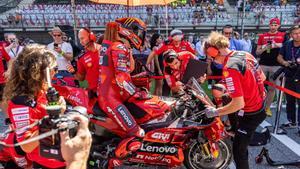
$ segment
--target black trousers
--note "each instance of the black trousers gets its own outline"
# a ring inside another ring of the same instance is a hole
[[[295,97],[288,94],[286,94],[286,99],[287,103],[286,108],[287,117],[288,121],[293,122],[291,123],[296,123],[296,101],[298,105],[298,122],[299,124],[300,116],[300,99],[296,99]],[[286,79],[285,88],[289,89],[298,93],[300,93],[300,82],[295,82],[295,80],[294,78],[290,78],[286,77]]]
[[[249,169],[248,156],[248,146],[252,136],[254,133],[259,124],[266,118],[266,114],[264,109],[263,109],[258,112],[252,113],[254,114],[246,113],[245,112],[244,116],[238,116],[238,124],[233,143],[233,155],[236,166],[237,169]]]

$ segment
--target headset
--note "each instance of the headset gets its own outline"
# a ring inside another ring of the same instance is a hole
[[[85,27],[81,29],[84,30],[88,33],[89,42],[85,45],[86,47],[88,44],[92,42],[96,42],[97,39],[95,34],[88,28]]]
[[[204,46],[206,50],[206,55],[214,58],[218,56],[219,52],[219,51],[216,47],[209,44],[210,43],[205,42]]]

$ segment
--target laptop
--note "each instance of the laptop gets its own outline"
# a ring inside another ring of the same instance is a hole
[[[200,78],[202,76],[206,73],[208,65],[208,63],[198,60],[192,59],[191,59],[190,59],[188,64],[186,68],[186,70],[181,81],[185,84],[193,77],[196,79]]]

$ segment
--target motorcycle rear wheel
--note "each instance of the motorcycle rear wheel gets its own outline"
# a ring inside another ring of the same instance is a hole
[[[190,145],[188,149],[184,152],[185,158],[184,163],[186,168],[189,169],[226,169],[228,166],[232,161],[232,153],[230,144],[224,141],[225,140],[221,140],[218,142],[219,150],[219,155],[216,159],[212,159],[210,160],[204,159],[204,155],[202,152],[200,144],[196,141],[193,141]]]

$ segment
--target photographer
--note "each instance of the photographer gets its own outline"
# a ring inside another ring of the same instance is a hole
[[[65,33],[58,27],[54,27],[52,31],[48,33],[52,36],[53,40],[53,42],[47,45],[47,48],[53,51],[54,51],[56,59],[58,66],[58,73],[62,76],[71,76],[71,75],[68,71],[67,66],[73,58],[73,50],[71,44],[63,41],[63,36],[65,36]]]
[[[225,82],[227,91],[232,99],[227,105],[218,108],[208,107],[206,114],[210,119],[211,117],[227,115],[242,110],[238,114],[238,124],[233,143],[233,155],[236,166],[237,169],[249,169],[248,154],[248,145],[253,134],[258,126],[266,117],[264,106],[265,93],[264,88],[264,83],[265,77],[255,58],[250,54],[246,52],[234,51],[230,50],[229,47],[230,42],[226,37],[217,32],[213,32],[209,35],[206,46],[205,44],[205,53],[209,56],[213,58],[213,61],[223,65],[223,72],[222,72]]]
[[[277,18],[272,18],[270,21],[269,25],[270,31],[260,35],[257,44],[257,48],[256,53],[260,58],[259,63],[262,69],[267,77],[268,80],[273,83],[278,83],[278,81],[274,81],[270,78],[273,74],[277,70],[280,68],[279,64],[276,59],[279,53],[280,48],[281,48],[284,41],[284,39],[285,33],[281,32],[278,31],[280,26],[280,20]],[[273,87],[268,87],[268,91],[266,101],[266,112],[268,116],[272,116],[272,112],[270,109],[271,104],[275,95],[275,88]]]
[[[46,79],[46,69],[49,68],[51,72],[50,73],[51,78],[53,77],[57,69],[57,65],[55,60],[55,56],[51,51],[46,49],[45,46],[37,45],[27,45],[15,60],[12,61],[8,68],[7,81],[4,91],[4,101],[6,101],[8,105],[7,112],[14,129],[19,129],[32,124],[41,119],[47,115],[46,108],[47,103],[46,92],[48,87]],[[42,168],[64,168],[66,163],[40,156],[39,149],[39,142],[35,141],[21,146],[22,147],[17,149],[18,154],[26,154],[29,159],[33,161],[33,169]],[[16,133],[16,141],[21,142],[39,134],[39,126],[35,126],[27,130],[18,130]],[[57,104],[61,106],[61,111],[64,112],[66,105],[64,99],[61,97]]]
[[[297,26],[293,26],[290,30],[290,34],[293,40],[286,42],[281,49],[277,58],[277,61],[282,65],[286,67],[285,72],[286,81],[285,84],[285,88],[289,89],[298,93],[300,93],[300,84],[299,80],[300,76],[300,70],[299,66],[300,62],[300,29],[299,25],[295,25]],[[287,117],[288,123],[284,124],[285,127],[296,127],[300,125],[296,123],[296,100],[298,103],[298,122],[299,124],[300,114],[300,100],[290,95],[286,94],[287,105],[286,106]],[[291,66],[291,63],[298,63],[296,64],[298,65],[293,68],[287,68]]]
[[[92,140],[91,135],[88,128],[88,119],[81,115],[77,114],[75,115],[71,115],[71,119],[79,122],[79,127],[76,135],[74,138],[70,138],[69,134],[66,130],[66,132],[61,132],[60,137],[61,135],[61,149],[62,155],[65,161],[66,161],[67,169],[75,169],[73,168],[80,169],[86,169],[87,162],[91,145]]]
[[[21,53],[24,47],[25,46],[21,46],[19,43],[19,41],[14,33],[9,34],[7,35],[8,41],[10,44],[6,47],[5,48],[6,52],[7,52],[11,59],[14,58],[16,58],[19,54],[20,53]]]

